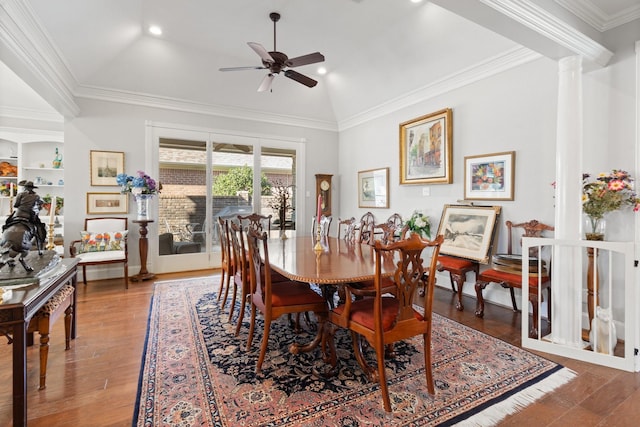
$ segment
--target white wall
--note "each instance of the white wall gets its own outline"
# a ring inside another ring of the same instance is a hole
[[[355,179],[359,170],[390,167],[390,209],[372,209],[377,220],[383,220],[396,211],[406,217],[417,208],[430,215],[435,235],[444,204],[454,204],[464,196],[464,157],[512,150],[516,151],[515,201],[485,203],[503,206],[498,230],[504,230],[504,220],[523,221],[534,219],[550,224],[554,222],[554,191],[551,184],[555,179],[555,148],[557,105],[558,67],[555,61],[543,58],[519,67],[364,124],[341,132],[339,151],[340,213],[340,217],[360,216],[368,209],[358,209]],[[586,73],[583,77],[584,95],[584,169],[595,174],[615,168],[628,170],[636,179],[635,150],[636,103],[634,87],[637,72],[633,52],[618,56],[610,67]],[[422,185],[399,185],[399,123],[448,107],[453,108],[453,184],[430,185],[430,196],[422,196]],[[633,212],[614,212],[607,226],[608,240],[633,240]],[[485,298],[510,307],[508,291],[490,285],[485,291]],[[501,233],[495,242],[496,252],[506,252],[506,233]],[[473,274],[468,274],[465,294],[475,295]],[[448,276],[442,275],[440,285],[449,287]]]

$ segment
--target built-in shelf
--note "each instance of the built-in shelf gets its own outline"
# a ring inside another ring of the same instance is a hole
[[[59,168],[43,167],[39,167],[35,166],[37,167],[23,167],[24,170],[32,170],[51,171],[59,171],[64,172],[64,168]]]

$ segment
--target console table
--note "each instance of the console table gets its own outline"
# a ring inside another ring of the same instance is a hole
[[[27,328],[30,320],[42,306],[66,284],[71,284],[74,288],[73,314],[71,332],[71,339],[76,337],[76,322],[77,316],[75,291],[77,283],[77,268],[78,258],[66,258],[61,260],[59,265],[54,268],[48,277],[41,279],[39,284],[30,285],[17,289],[12,290],[12,297],[0,305],[0,331],[8,333],[12,337],[13,349],[13,426],[27,426],[27,375],[26,370],[27,362],[26,358]]]

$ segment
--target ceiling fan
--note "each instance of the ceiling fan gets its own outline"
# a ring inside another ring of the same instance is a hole
[[[265,49],[261,44],[254,42],[248,42],[248,44],[260,57],[262,61],[262,66],[232,67],[218,69],[221,71],[231,71],[260,69],[265,69],[269,70],[268,74],[263,79],[258,89],[258,92],[268,91],[271,87],[274,77],[282,72],[287,77],[308,87],[313,87],[317,85],[317,81],[309,77],[290,69],[291,68],[312,64],[324,61],[324,56],[318,52],[308,54],[290,59],[286,54],[277,51],[276,44],[276,24],[280,18],[280,14],[276,12],[272,12],[269,16],[273,22],[274,30],[274,49],[270,52]]]

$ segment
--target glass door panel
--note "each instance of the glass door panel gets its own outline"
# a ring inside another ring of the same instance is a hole
[[[261,150],[260,163],[260,167],[263,177],[266,177],[269,189],[262,194],[260,211],[262,215],[272,215],[272,229],[281,230],[296,230],[296,217],[295,213],[296,201],[296,175],[295,171],[296,157],[296,151],[292,149],[285,149],[263,146]]]

